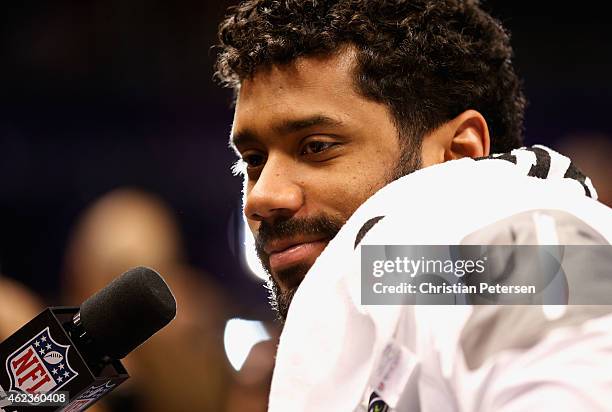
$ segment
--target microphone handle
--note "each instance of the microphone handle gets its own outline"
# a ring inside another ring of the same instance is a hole
[[[100,355],[100,349],[84,330],[77,307],[53,307],[45,310],[0,344],[0,412],[20,412],[24,411],[41,412],[76,412],[87,408],[127,379],[129,375],[119,360],[111,359]],[[38,395],[42,402],[34,403],[32,397]]]

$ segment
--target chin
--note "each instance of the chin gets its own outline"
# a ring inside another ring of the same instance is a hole
[[[273,276],[279,288],[282,293],[287,293],[292,291],[296,289],[301,283],[312,266],[313,265],[304,263],[285,268],[275,272]]]

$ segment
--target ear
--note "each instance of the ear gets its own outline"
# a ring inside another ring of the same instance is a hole
[[[458,159],[465,157],[469,157],[474,158],[479,157],[488,156],[490,151],[490,137],[487,123],[483,116],[476,110],[467,110],[448,122],[447,127],[447,141],[444,148],[444,161]]]

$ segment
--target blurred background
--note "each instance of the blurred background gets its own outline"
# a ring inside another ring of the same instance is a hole
[[[98,409],[113,411],[197,410],[264,411],[276,339],[279,333],[262,281],[250,272],[243,256],[240,181],[229,172],[235,155],[226,146],[232,118],[231,92],[218,88],[211,79],[216,28],[231,1],[192,1],[160,2],[137,0],[23,1],[2,4],[0,17],[0,341],[48,305],[77,304],[131,266],[144,264],[160,270],[177,296],[180,312],[175,322],[125,360],[133,378]],[[569,155],[593,180],[602,201],[612,205],[612,128],[610,104],[612,97],[612,32],[607,14],[598,2],[580,2],[580,8],[537,10],[527,3],[499,1],[484,1],[484,8],[500,19],[512,34],[516,65],[524,81],[529,104],[526,120],[526,144],[544,143]],[[168,377],[178,368],[191,377],[192,388]]]

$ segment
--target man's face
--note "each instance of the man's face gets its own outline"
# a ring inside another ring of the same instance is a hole
[[[399,166],[400,152],[398,133],[386,106],[366,99],[356,92],[352,76],[352,57],[348,51],[333,56],[300,58],[294,64],[258,71],[254,77],[243,82],[238,96],[232,133],[232,142],[247,166],[244,211],[250,229],[255,236],[258,254],[271,277],[272,290],[281,318],[285,317],[289,302],[302,279],[329,242],[357,208],[376,191],[397,176],[398,168],[412,171],[417,167],[418,158]]]

